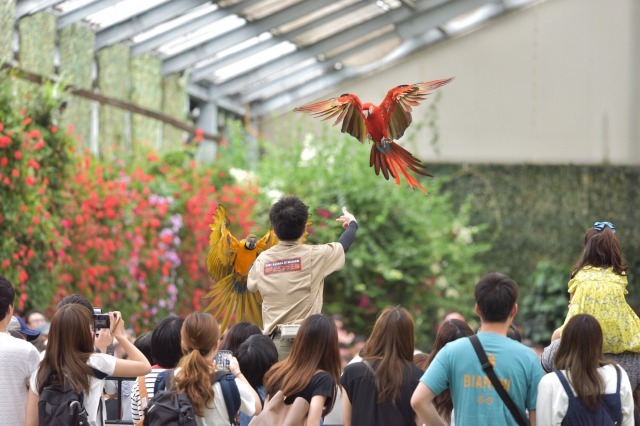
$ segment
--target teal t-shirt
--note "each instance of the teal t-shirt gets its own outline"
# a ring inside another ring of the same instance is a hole
[[[466,426],[487,425],[496,426],[517,424],[493,387],[489,379],[482,369],[480,363],[471,343],[467,337],[447,344],[437,355],[420,380],[437,395],[446,389],[450,389],[454,407],[456,426]],[[530,411],[535,410],[538,384],[544,373],[538,357],[533,350],[512,339],[495,333],[481,332],[478,337],[501,383],[525,418],[525,408]]]

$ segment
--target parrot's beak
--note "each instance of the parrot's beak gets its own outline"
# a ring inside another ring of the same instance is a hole
[[[363,109],[363,114],[365,117],[365,119],[368,119],[370,114],[370,110],[369,109],[365,109],[364,111]]]

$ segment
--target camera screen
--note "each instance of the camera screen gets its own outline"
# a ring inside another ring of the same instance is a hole
[[[97,330],[104,328],[110,328],[110,318],[108,314],[97,314],[99,315],[94,315],[93,322],[94,320],[94,329]]]

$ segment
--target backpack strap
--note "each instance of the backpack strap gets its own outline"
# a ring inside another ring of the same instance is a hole
[[[94,377],[95,377],[100,380],[102,380],[109,376],[109,375],[103,372],[92,367],[91,367]]]
[[[479,340],[477,335],[472,335],[469,339],[477,355],[483,370],[490,380],[494,388],[512,415],[519,426],[526,426],[527,424],[517,407],[501,383],[496,375],[492,365],[489,360]]]
[[[620,370],[618,366],[614,364],[616,371],[617,379],[616,394],[620,399],[621,378],[621,374]],[[618,423],[615,419],[610,409],[604,401],[604,400],[600,403],[605,409],[613,424],[614,425],[618,425]]]
[[[240,407],[241,403],[239,391],[236,383],[234,375],[224,371],[217,371],[215,375],[213,383],[219,382],[220,384],[228,415],[231,425],[236,425],[235,419]]]
[[[562,372],[560,371],[555,371],[555,373],[560,381],[567,394],[570,398],[575,396],[575,395],[570,386],[566,378]]]
[[[171,385],[173,379],[173,375],[174,369],[168,369],[161,372],[156,376],[156,380],[154,384],[154,395],[160,391],[169,389]]]

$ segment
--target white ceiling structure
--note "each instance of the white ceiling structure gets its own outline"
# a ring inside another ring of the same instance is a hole
[[[258,117],[287,109],[317,96],[341,82],[373,72],[378,68],[388,66],[413,53],[478,27],[497,17],[539,2],[535,0],[204,0],[17,0],[15,19],[44,10],[57,14],[58,29],[76,23],[86,25],[95,30],[95,50],[117,43],[130,45],[132,56],[149,53],[163,59],[162,73],[189,72],[189,94],[200,101],[210,102],[233,113]]]

